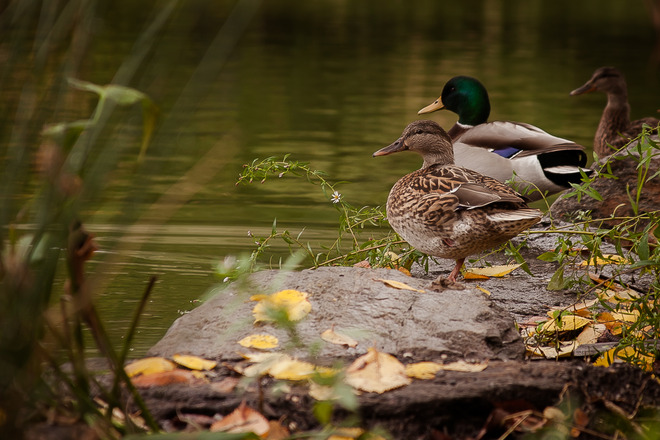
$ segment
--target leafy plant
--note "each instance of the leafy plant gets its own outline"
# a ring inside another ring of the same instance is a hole
[[[236,184],[249,184],[255,181],[263,183],[275,176],[281,178],[290,175],[305,178],[309,182],[320,187],[325,197],[333,204],[339,215],[338,236],[330,246],[321,250],[314,250],[308,242],[303,241],[304,230],[295,235],[287,230],[279,231],[275,220],[270,235],[266,237],[256,237],[257,248],[249,257],[250,265],[255,266],[269,248],[272,240],[283,240],[292,250],[301,249],[312,267],[332,265],[350,265],[366,261],[373,267],[392,267],[397,266],[410,268],[414,261],[426,266],[427,256],[411,249],[392,231],[375,234],[373,230],[367,231],[372,235],[363,242],[360,238],[367,228],[387,225],[386,215],[382,207],[365,207],[358,208],[348,203],[338,189],[341,182],[331,183],[324,172],[311,168],[309,163],[290,160],[288,154],[279,160],[273,156],[262,160],[256,159],[250,164],[245,164]],[[351,245],[345,246],[347,240]]]

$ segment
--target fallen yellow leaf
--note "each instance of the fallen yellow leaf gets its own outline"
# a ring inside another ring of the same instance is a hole
[[[490,296],[491,294],[492,293],[488,290],[479,286],[475,286],[476,289],[481,291],[487,295]]]
[[[311,310],[311,303],[307,300],[308,294],[295,290],[283,290],[269,295],[254,295],[249,299],[259,301],[252,311],[255,318],[255,322],[270,321],[275,321],[274,315],[279,311],[284,311],[289,321],[298,321],[304,318]]]
[[[133,377],[139,374],[144,374],[144,375],[174,370],[177,367],[174,363],[161,357],[147,357],[133,362],[125,367],[126,374],[130,377]]]
[[[463,278],[466,280],[486,280],[490,279],[490,277],[485,275],[477,274],[473,273],[469,271],[465,271],[463,274]]]
[[[450,362],[452,363],[443,364],[432,362],[420,362],[406,365],[406,374],[410,377],[421,379],[430,379],[434,378],[438,371],[478,372],[482,371],[488,367],[487,363],[474,364],[463,361]]]
[[[562,315],[559,322],[555,319],[551,319],[547,321],[541,328],[540,332],[545,333],[550,333],[566,331],[572,331],[583,327],[588,324],[592,322],[592,320],[576,315]]]
[[[625,258],[615,254],[604,254],[602,258],[600,257],[593,257],[583,261],[580,264],[580,266],[592,266],[599,265],[618,264],[622,264],[626,262]]]
[[[411,384],[411,379],[406,375],[404,365],[393,356],[386,353],[379,352],[374,348],[370,348],[367,353],[354,361],[346,370],[346,382],[353,387],[363,391],[380,393],[406,385]]]
[[[442,364],[441,370],[449,371],[470,372],[479,372],[485,370],[489,364],[487,362],[481,363],[470,363],[463,361],[457,361],[446,364]]]
[[[243,355],[249,360],[256,363],[244,369],[242,374],[248,377],[253,377],[268,374],[276,379],[287,380],[306,380],[317,374],[322,376],[336,374],[336,370],[330,368],[318,366],[307,362],[300,361],[282,353],[265,353],[260,356],[250,355]]]
[[[425,293],[425,291],[423,290],[417,289],[410,286],[402,282],[401,282],[394,280],[377,279],[374,281],[378,281],[382,282],[388,286],[391,287],[401,290],[408,290],[417,292],[421,293]]]
[[[338,345],[342,345],[353,348],[357,346],[358,342],[352,338],[348,336],[335,332],[333,327],[332,329],[328,329],[321,333],[321,339],[327,342]]]
[[[465,271],[464,276],[467,279],[466,275],[474,276],[489,277],[502,277],[509,274],[514,270],[521,266],[523,264],[514,264],[512,265],[500,265],[481,268],[472,268]]]
[[[311,378],[315,373],[317,367],[310,363],[290,358],[288,359],[284,358],[275,363],[269,368],[268,372],[273,378],[283,380],[305,380]]]
[[[247,348],[264,349],[268,349],[278,347],[279,343],[278,339],[274,336],[266,334],[253,334],[255,335],[250,335],[237,342],[242,346]]]
[[[176,354],[171,357],[176,363],[192,370],[197,370],[201,371],[206,370],[212,370],[217,364],[217,362],[200,358],[196,356]]]
[[[415,363],[406,365],[405,370],[407,376],[413,378],[425,380],[431,379],[435,378],[436,374],[441,369],[442,365],[438,363],[432,362],[419,362]]]

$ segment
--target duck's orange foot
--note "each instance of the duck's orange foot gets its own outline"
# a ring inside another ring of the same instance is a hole
[[[449,280],[448,278],[439,277],[430,284],[429,289],[436,291],[441,292],[445,290],[463,290],[466,288],[463,284],[457,283],[459,282]]]

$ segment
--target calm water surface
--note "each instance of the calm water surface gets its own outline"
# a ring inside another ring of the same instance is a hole
[[[232,15],[232,32],[225,25],[234,7],[234,2],[183,1],[128,84],[148,94],[160,105],[161,120],[145,163],[136,166],[138,118],[129,116],[112,135],[135,143],[135,149],[122,157],[118,169],[109,175],[104,196],[87,201],[83,222],[95,233],[101,249],[89,267],[106,285],[100,298],[101,311],[118,342],[150,275],[159,276],[132,352],[137,357],[161,337],[176,317],[194,308],[199,298],[221,281],[213,277],[214,266],[226,256],[250,252],[255,246],[247,231],[266,236],[275,217],[280,228],[303,234],[314,246],[334,239],[338,214],[320,189],[296,178],[238,187],[234,184],[243,164],[258,158],[290,154],[292,159],[305,161],[326,172],[331,181],[347,181],[339,189],[352,205],[384,205],[390,187],[400,176],[418,167],[421,160],[413,155],[373,159],[371,153],[395,140],[419,109],[438,97],[445,82],[456,74],[478,76],[490,91],[493,119],[525,121],[589,147],[606,98],[602,95],[571,97],[567,93],[585,82],[599,65],[615,65],[627,75],[634,117],[654,114],[660,106],[659,42],[642,0],[543,1],[324,1],[308,2],[278,1],[238,3],[242,15]],[[160,2],[115,1],[98,10],[98,27],[79,75],[83,79],[102,84],[112,81]],[[96,100],[78,91],[67,108],[53,115],[54,121],[88,116]],[[429,115],[447,129],[457,119],[451,112]]]

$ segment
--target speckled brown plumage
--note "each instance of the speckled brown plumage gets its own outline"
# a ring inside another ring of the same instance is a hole
[[[424,158],[424,167],[401,178],[391,189],[387,202],[388,219],[392,228],[416,249],[437,257],[454,259],[458,262],[448,279],[453,284],[466,257],[501,244],[512,238],[539,221],[543,214],[539,210],[528,208],[524,199],[511,188],[495,179],[453,164],[453,153],[451,141],[446,132],[434,121],[416,121],[407,126],[401,137],[391,145],[376,152],[374,156],[385,155],[400,151],[409,150],[416,152]]]
[[[601,67],[595,71],[591,78],[582,86],[572,91],[570,95],[577,95],[594,91],[600,91],[607,94],[608,101],[600,120],[594,139],[594,150],[600,158],[610,155],[615,151],[611,148],[619,149],[624,146],[628,141],[641,133],[644,123],[656,128],[660,122],[657,118],[649,117],[633,121],[630,120],[630,106],[628,100],[626,81],[622,73],[614,67]]]

